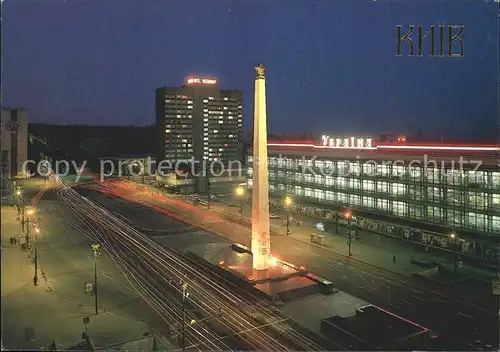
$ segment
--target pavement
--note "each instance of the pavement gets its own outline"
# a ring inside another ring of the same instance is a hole
[[[90,244],[82,231],[76,231],[74,225],[63,220],[66,216],[63,207],[56,203],[42,200],[37,204],[37,215],[40,219],[41,234],[37,241],[39,260],[38,286],[33,285],[34,266],[31,252],[22,252],[18,245],[11,245],[8,238],[19,235],[20,226],[14,207],[1,207],[2,221],[1,241],[2,247],[2,344],[8,349],[40,349],[55,341],[58,348],[67,348],[76,344],[85,328],[83,318],[88,316],[90,321],[87,328],[90,339],[96,348],[112,345],[119,349],[122,344],[132,340],[138,340],[133,343],[145,346],[147,342],[136,342],[144,339],[144,333],[157,334],[160,348],[166,345],[168,350],[174,348],[150,326],[157,328],[154,313],[147,311],[148,307],[127,283],[120,271],[104,253],[98,258],[99,268],[99,314],[95,315],[94,297],[85,294],[85,282],[93,280],[93,266]]]
[[[358,259],[363,253],[364,237],[352,247],[354,258],[347,256],[347,245],[344,237],[338,236],[336,248],[334,244],[329,248],[309,243],[310,229],[306,230],[308,235],[302,239],[294,237],[293,233],[299,228],[292,229],[292,237],[284,235],[285,230],[279,223],[273,225],[272,246],[272,253],[279,258],[297,265],[303,265],[312,272],[333,281],[338,289],[428,327],[445,335],[446,350],[486,350],[498,342],[498,324],[497,305],[491,293],[479,296],[453,286],[447,287],[441,284],[422,280],[411,275],[414,267],[411,263],[400,265],[411,258],[401,254],[399,248],[396,257],[396,263],[392,263],[393,251],[388,251],[383,260],[377,257],[379,265],[370,264]],[[119,185],[115,196],[124,198],[130,205],[123,204],[123,208],[149,206],[152,212],[159,213],[176,218],[197,227],[197,231],[165,235],[165,240],[179,248],[187,246],[199,240],[212,241],[214,237],[221,236],[227,241],[250,245],[250,230],[244,220],[240,223],[229,221],[212,205],[210,212],[203,206],[194,206],[172,197],[161,197],[157,189],[139,190]],[[148,224],[150,228],[168,227],[168,218],[156,217],[157,224]],[[131,222],[141,217],[137,211],[126,214]],[[393,267],[391,272],[378,266]],[[227,206],[221,207],[220,212],[228,211]],[[234,206],[234,212],[238,212],[240,208]],[[371,252],[376,256],[380,256],[379,252]],[[120,212],[118,204],[115,211]]]
[[[415,272],[422,270],[422,266],[414,262],[431,263],[439,263],[451,269],[454,265],[455,256],[449,252],[426,250],[421,246],[413,246],[403,241],[366,231],[356,230],[356,239],[352,239],[351,252],[353,259],[362,261],[378,267],[405,275],[411,275]],[[289,225],[291,238],[304,242],[311,243],[311,234],[325,235],[321,246],[342,255],[348,256],[347,231],[346,227],[340,225],[337,233],[320,231],[314,226],[322,221],[316,218],[296,214],[292,214],[280,209],[272,209],[273,213],[279,215],[282,219],[271,219],[271,224],[278,233],[286,234],[286,226],[282,226],[282,221],[288,216],[294,219]],[[468,277],[475,277],[485,280],[491,281],[496,275],[490,271],[472,266],[467,265],[457,270],[456,279],[458,280]],[[210,210],[220,213],[228,213],[237,217],[241,215],[239,206],[233,206],[223,203],[212,203]],[[251,205],[247,204],[243,209],[243,216],[250,221],[251,217]],[[296,225],[296,220],[300,221],[300,226]],[[392,262],[395,256],[396,262]]]

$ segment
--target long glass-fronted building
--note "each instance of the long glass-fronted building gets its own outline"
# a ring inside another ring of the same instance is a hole
[[[377,215],[388,220],[410,221],[413,227],[427,229],[436,235],[438,242],[453,232],[460,235],[460,248],[467,247],[467,251],[496,260],[500,235],[500,170],[498,164],[500,148],[496,146],[452,146],[432,145],[424,146],[401,144],[375,145],[370,138],[331,138],[323,135],[322,143],[282,142],[269,144],[269,183],[270,193],[279,196],[286,194],[326,209],[348,208],[367,214]],[[250,188],[252,173],[252,156],[247,158]],[[417,241],[428,241],[425,235],[419,234]]]

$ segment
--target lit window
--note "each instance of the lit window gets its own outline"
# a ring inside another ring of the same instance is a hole
[[[223,148],[219,148],[219,151],[222,152],[223,150]]]
[[[234,136],[231,134],[227,137],[232,138]]]
[[[208,141],[208,137],[204,137],[204,141]]]
[[[188,105],[188,109],[193,109],[193,106],[192,105]]]
[[[204,118],[203,120],[204,122],[208,122],[208,118]]]
[[[238,127],[242,127],[242,124],[238,124]]]
[[[204,149],[207,150],[208,148],[208,146],[205,146]]]
[[[218,133],[218,130],[213,130],[213,133]]]
[[[223,124],[223,121],[221,119],[219,122],[218,120],[219,124]]]
[[[176,115],[177,118],[180,118],[182,116],[180,115]]]
[[[182,139],[182,142],[187,143],[187,139]]]
[[[242,109],[242,105],[240,105],[239,104],[238,109]]]
[[[212,152],[212,148],[211,149],[210,147],[209,152]]]
[[[205,108],[204,110],[203,108],[203,112],[208,112],[208,109]]]
[[[204,103],[208,103],[208,100],[206,99],[203,100]]]
[[[168,129],[164,131],[167,133],[170,133],[171,131],[172,130]]]
[[[170,99],[166,99],[165,102],[166,103],[170,103],[171,102]]]
[[[233,116],[228,116],[228,119],[232,120],[233,118]]]
[[[229,99],[226,97],[224,97],[223,100],[226,101]]]
[[[193,104],[193,101],[192,100],[188,100],[188,104]]]
[[[214,100],[214,97],[209,97],[209,100]]]
[[[226,106],[224,106],[223,109],[226,110],[229,108]]]

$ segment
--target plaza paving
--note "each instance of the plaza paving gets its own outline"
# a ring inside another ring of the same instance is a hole
[[[82,318],[89,317],[88,334],[95,348],[111,345],[119,346],[127,341],[139,339],[144,340],[143,335],[152,329],[137,319],[137,312],[128,308],[145,309],[138,304],[137,294],[130,289],[117,268],[111,263],[107,263],[106,257],[101,258],[100,283],[100,314],[95,315],[93,296],[85,296],[84,287],[85,281],[92,279],[93,264],[85,250],[86,242],[85,235],[71,232],[69,226],[60,228],[53,216],[40,213],[42,220],[40,225],[43,238],[39,238],[39,277],[38,286],[33,286],[34,265],[31,253],[22,251],[18,245],[10,245],[9,237],[19,235],[20,226],[14,207],[1,207],[2,223],[1,239],[2,249],[2,343],[6,349],[38,349],[49,346],[54,339],[58,348],[67,348],[76,344],[85,328]],[[159,338],[161,344],[171,347],[164,339]],[[133,342],[143,345],[147,342]]]

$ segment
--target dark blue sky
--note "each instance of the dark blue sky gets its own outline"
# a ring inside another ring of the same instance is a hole
[[[284,2],[280,0],[208,1],[185,0],[181,2],[165,1],[24,1],[6,0],[3,7],[3,75],[4,105],[25,107],[30,110],[30,121],[55,123],[126,124],[152,124],[154,120],[154,88],[165,85],[182,85],[187,74],[204,74],[218,77],[221,87],[241,89],[244,93],[246,127],[251,127],[253,112],[253,65],[259,61],[267,65],[268,119],[271,132],[294,131],[324,131],[356,134],[401,131],[420,127],[424,131],[495,139],[498,111],[497,85],[499,60],[498,5],[491,0],[448,1],[391,1],[333,0]],[[439,22],[464,25],[465,58],[396,57],[397,25],[420,24],[427,26]]]

